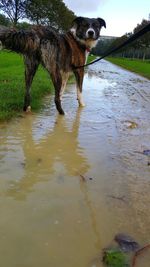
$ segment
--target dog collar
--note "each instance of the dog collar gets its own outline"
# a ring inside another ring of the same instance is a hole
[[[92,50],[88,47],[86,47],[86,51],[89,52]]]

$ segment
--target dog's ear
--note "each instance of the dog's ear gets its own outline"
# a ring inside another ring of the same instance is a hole
[[[83,20],[83,17],[77,17],[73,20],[72,25],[70,29],[70,32],[75,36],[76,36],[76,32],[77,26],[81,24]]]
[[[105,20],[104,20],[101,18],[97,18],[97,19],[99,22],[101,27],[103,27],[103,25],[106,29],[106,24]]]
[[[83,20],[84,18],[80,16],[81,17],[77,17],[73,20],[72,24],[74,25],[75,24],[80,24]]]

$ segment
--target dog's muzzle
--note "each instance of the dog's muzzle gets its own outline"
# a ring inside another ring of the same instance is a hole
[[[86,32],[86,36],[87,38],[94,39],[95,37],[95,31],[91,28],[87,30],[89,31]]]

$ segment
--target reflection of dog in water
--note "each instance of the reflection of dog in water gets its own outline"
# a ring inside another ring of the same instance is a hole
[[[55,89],[55,101],[56,107],[60,114],[64,114],[61,104],[62,97],[70,72],[74,73],[76,79],[77,89],[77,98],[80,106],[84,106],[82,98],[82,88],[84,69],[85,68],[75,69],[75,66],[84,65],[88,53],[96,44],[99,37],[102,26],[106,27],[105,21],[101,18],[93,19],[78,17],[73,21],[72,29],[65,34],[59,34],[55,32],[55,30],[49,27],[40,26],[36,26],[29,30],[20,30],[10,29],[6,27],[0,26],[0,40],[5,47],[6,48],[24,55],[26,92],[24,102],[24,110],[26,111],[30,109],[30,89],[33,78],[40,63],[42,64],[44,68],[48,70],[52,79]]]
[[[7,195],[15,198],[24,199],[32,191],[34,186],[39,182],[44,182],[56,179],[57,182],[63,183],[67,177],[75,177],[77,176],[80,181],[79,173],[85,175],[88,171],[90,167],[84,148],[84,146],[82,147],[79,141],[79,134],[80,120],[82,111],[80,108],[75,115],[71,117],[68,122],[68,118],[62,118],[62,116],[56,115],[56,120],[50,121],[48,116],[40,118],[40,124],[43,126],[39,126],[39,118],[35,119],[35,117],[27,117],[27,120],[22,120],[21,125],[21,133],[18,131],[16,136],[16,131],[11,133],[13,137],[15,133],[16,139],[19,135],[19,140],[24,140],[19,144],[18,150],[23,152],[23,161],[19,158],[14,167],[16,172],[22,170],[22,176],[17,180],[12,181],[12,187],[7,190]]]

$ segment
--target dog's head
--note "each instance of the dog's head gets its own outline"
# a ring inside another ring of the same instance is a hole
[[[101,18],[94,19],[94,18],[77,17],[73,22],[72,28],[70,30],[76,39],[83,44],[84,44],[90,48],[94,47],[95,46],[100,35],[100,31],[103,26],[106,28],[106,24],[104,20]]]

